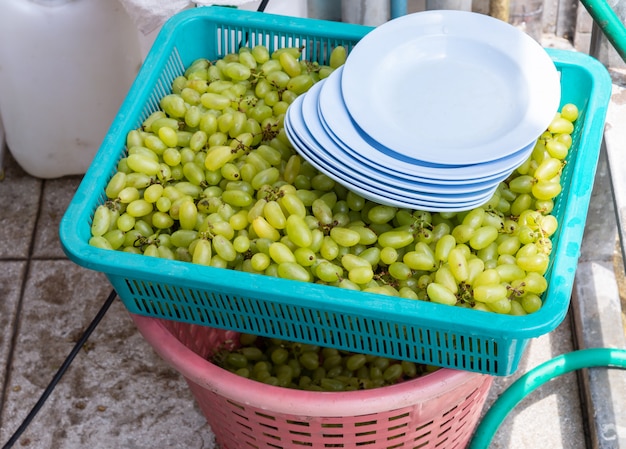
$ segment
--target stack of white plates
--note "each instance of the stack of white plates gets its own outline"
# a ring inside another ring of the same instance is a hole
[[[322,172],[362,196],[382,204],[433,211],[460,211],[479,206],[490,199],[499,184],[530,156],[538,137],[548,126],[558,109],[560,98],[560,78],[552,60],[542,47],[527,35],[509,24],[482,14],[447,10],[415,13],[390,21],[367,34],[351,51],[345,64],[294,101],[288,110],[284,121],[285,131],[298,153]]]

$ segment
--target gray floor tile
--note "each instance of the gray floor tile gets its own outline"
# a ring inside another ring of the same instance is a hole
[[[60,244],[58,231],[61,219],[74,194],[82,177],[76,176],[57,179],[45,180],[44,185],[39,218],[35,235],[35,240],[33,250],[33,258],[61,258],[65,256]]]
[[[0,259],[28,258],[38,209],[42,181],[28,176],[17,164],[8,153],[5,160],[5,178],[0,184]]]
[[[213,436],[181,376],[166,365],[138,333],[121,302],[117,299],[18,444],[39,448],[68,449],[89,447],[93,449],[193,448],[206,449],[213,447]],[[34,261],[24,300],[15,352],[16,358],[11,368],[8,392],[2,415],[0,441],[6,441],[26,415],[74,345],[81,332],[89,323],[112,289],[103,276],[81,268],[65,260],[54,261]]]
[[[10,349],[16,315],[27,263],[26,261],[19,261],[13,262],[5,261],[0,263],[0,361],[2,361],[0,372],[0,398],[5,384],[5,363],[8,359],[10,354]]]

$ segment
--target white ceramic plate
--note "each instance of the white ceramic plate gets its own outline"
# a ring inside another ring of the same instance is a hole
[[[308,151],[307,147],[303,143],[298,141],[298,139],[285,120],[285,130],[288,137],[301,156],[317,169],[349,189],[369,200],[381,204],[402,208],[430,211],[431,212],[459,212],[469,210],[485,203],[490,199],[493,193],[478,201],[467,203],[458,202],[452,203],[443,203],[422,201],[395,196],[390,198],[380,191],[375,192],[372,188],[354,184],[350,182],[349,176],[343,175],[332,167],[327,165],[315,156],[315,151]]]
[[[429,194],[438,194],[443,195],[458,194],[471,195],[490,190],[494,184],[506,179],[509,173],[501,175],[492,179],[449,184],[438,180],[430,180],[424,182],[419,178],[407,179],[395,176],[392,172],[364,165],[360,160],[351,158],[326,132],[321,123],[319,118],[314,115],[316,108],[315,99],[320,89],[322,82],[313,86],[298,103],[295,107],[289,109],[287,115],[291,123],[291,127],[301,140],[310,148],[317,148],[321,156],[333,165],[347,167],[356,173],[357,177],[365,176],[369,179],[377,179],[382,181],[386,184],[400,189],[423,192]],[[305,105],[310,109],[306,122],[303,116],[303,109]]]
[[[375,177],[371,178],[364,175],[360,172],[361,167],[338,165],[335,160],[306,130],[306,126],[299,120],[297,111],[302,102],[302,98],[298,98],[290,107],[285,117],[284,126],[287,135],[297,152],[319,170],[343,185],[360,193],[367,192],[368,198],[378,202],[393,201],[398,207],[427,208],[432,211],[437,210],[466,210],[484,203],[490,199],[497,187],[497,182],[490,185],[485,189],[479,192],[465,192],[453,194],[431,194],[423,192],[414,188],[402,189],[393,184],[386,183],[374,173]]]
[[[446,197],[422,195],[418,192],[410,191],[398,191],[386,185],[382,185],[376,180],[357,179],[356,173],[344,167],[338,167],[324,158],[318,148],[311,148],[306,145],[291,128],[286,120],[285,130],[288,137],[299,154],[321,172],[350,189],[358,193],[367,192],[368,198],[377,202],[386,202],[393,201],[397,207],[426,208],[431,211],[440,210],[467,210],[485,203],[489,200],[497,187],[497,183],[488,191],[472,197]]]
[[[346,106],[352,118],[361,130],[396,155],[437,164],[465,165],[483,163],[509,155],[526,146],[546,129],[558,108],[560,99],[560,79],[553,62],[543,48],[529,36],[503,21],[478,13],[448,10],[436,10],[416,13],[394,19],[374,29],[355,45],[344,66],[341,87]]]
[[[462,166],[451,166],[445,167],[425,165],[417,161],[407,162],[398,159],[378,150],[356,127],[345,107],[341,95],[342,68],[339,68],[323,81],[318,96],[318,109],[317,114],[325,130],[341,148],[353,158],[358,159],[361,163],[386,172],[394,176],[409,179],[417,178],[425,182],[429,180],[444,184],[458,182],[465,184],[477,182],[486,182],[496,179],[504,179],[530,156],[537,137],[513,153],[502,158],[485,163]],[[313,126],[316,125],[312,108],[313,98],[304,99],[303,111],[304,119]],[[314,135],[318,135],[319,131],[315,130]],[[314,92],[308,91],[307,96]]]
[[[337,156],[343,153],[330,137],[324,133],[319,124],[313,124],[314,119],[304,121],[301,111],[305,104],[312,98],[307,95],[314,95],[320,86],[316,85],[304,96],[298,98],[288,110],[285,119],[285,125],[308,150],[315,153],[313,157],[319,160],[323,160],[325,166],[334,171],[339,171],[343,174],[349,174],[352,183],[364,186],[375,186],[377,191],[384,192],[390,196],[400,196],[414,199],[441,202],[472,202],[492,192],[493,188],[507,176],[487,182],[466,185],[462,184],[457,184],[449,186],[434,184],[427,184],[391,177],[382,172],[363,165],[357,160],[350,160],[340,161]],[[312,127],[321,131],[315,134],[311,133]]]

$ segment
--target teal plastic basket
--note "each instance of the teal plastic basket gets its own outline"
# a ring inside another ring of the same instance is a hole
[[[108,133],[59,225],[61,242],[68,257],[78,265],[105,273],[127,309],[132,313],[274,337],[494,375],[509,375],[515,371],[529,339],[551,332],[563,321],[568,309],[603,132],[612,83],[607,71],[598,61],[584,54],[547,48],[561,74],[563,103],[575,103],[581,111],[573,138],[574,142],[562,177],[564,188],[556,203],[554,211],[560,225],[553,242],[554,246],[543,307],[536,313],[525,316],[501,315],[419,301],[346,290],[333,287],[143,256],[96,248],[88,245],[91,221],[96,207],[106,200],[104,190],[120,158],[125,155],[126,132],[138,127],[147,116],[158,108],[159,98],[170,92],[171,83],[191,62],[200,57],[215,59],[237,50],[242,43],[251,46],[262,43],[272,49],[287,46],[304,46],[304,58],[325,64],[333,47],[342,45],[349,49],[372,28],[358,25],[288,17],[217,7],[203,7],[184,11],[168,21],[158,36]]]

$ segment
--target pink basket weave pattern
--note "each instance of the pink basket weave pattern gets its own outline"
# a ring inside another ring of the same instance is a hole
[[[335,393],[311,392],[270,386],[235,375],[207,361],[214,350],[237,340],[237,332],[130,314],[140,332],[159,355],[185,378],[194,397],[212,429],[221,449],[235,449],[350,448],[354,449],[429,448],[461,449],[468,445],[476,426],[493,379],[488,375],[442,368],[431,374],[395,385],[371,390]]]

